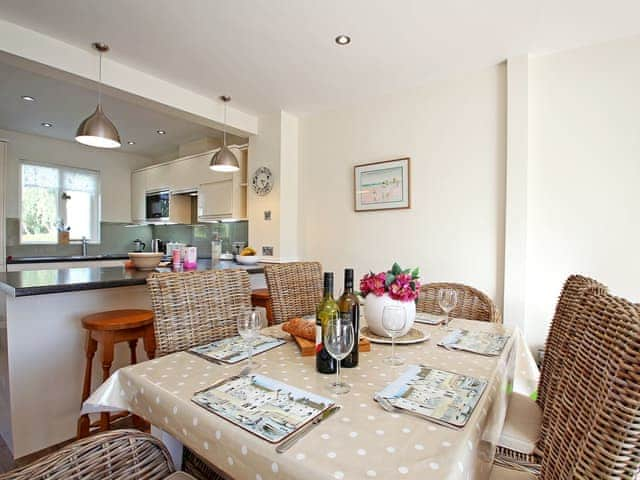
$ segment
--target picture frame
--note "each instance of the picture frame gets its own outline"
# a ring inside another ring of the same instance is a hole
[[[403,158],[356,165],[354,167],[354,208],[355,212],[388,210],[393,209],[411,209],[410,188],[410,157]]]

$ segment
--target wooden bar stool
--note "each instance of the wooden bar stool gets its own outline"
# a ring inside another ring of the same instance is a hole
[[[82,325],[87,331],[86,363],[82,396],[82,403],[89,397],[91,392],[92,363],[99,342],[102,346],[102,362],[103,382],[108,379],[114,357],[114,344],[128,341],[131,353],[131,364],[137,363],[136,350],[138,339],[142,339],[145,351],[149,359],[153,359],[155,355],[154,316],[152,311],[139,309],[126,309],[102,312],[86,316],[82,320]],[[77,432],[79,438],[88,436],[92,427],[98,426],[101,432],[109,429],[111,418],[110,413],[101,413],[99,424],[95,425],[90,423],[89,415],[82,415],[78,421]],[[134,417],[134,421],[139,424],[143,423],[139,418]]]
[[[273,324],[273,316],[271,300],[269,290],[265,288],[257,289],[252,291],[251,298],[252,306],[262,307],[266,309],[266,313],[269,327]]]

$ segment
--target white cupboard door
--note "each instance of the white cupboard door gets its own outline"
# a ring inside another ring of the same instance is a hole
[[[200,185],[198,193],[198,216],[205,217],[228,217],[232,216],[233,210],[233,180],[226,180],[218,182],[214,182]]]
[[[146,220],[146,201],[145,197],[146,185],[146,171],[132,172],[131,181],[131,216],[133,222]]]

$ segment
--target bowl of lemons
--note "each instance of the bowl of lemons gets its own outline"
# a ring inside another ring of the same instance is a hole
[[[236,262],[243,265],[253,265],[259,262],[260,258],[255,254],[258,253],[254,249],[250,247],[246,247],[241,251],[239,255],[236,255]]]

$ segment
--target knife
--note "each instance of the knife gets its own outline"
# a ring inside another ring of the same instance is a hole
[[[324,412],[311,422],[293,434],[287,439],[278,445],[276,447],[276,453],[284,453],[296,443],[301,438],[323,421],[327,419],[341,408],[339,405],[334,405],[324,411]]]

